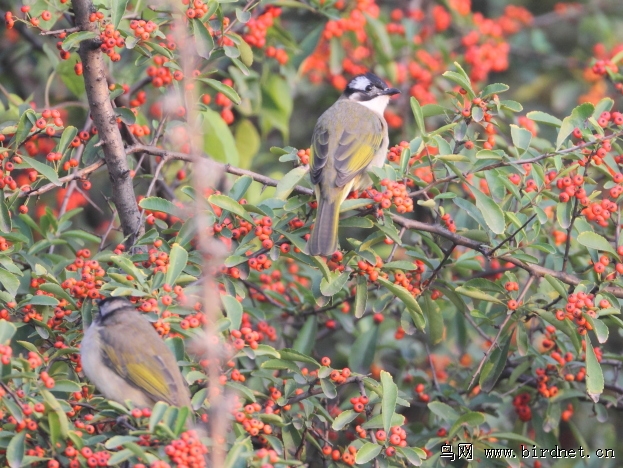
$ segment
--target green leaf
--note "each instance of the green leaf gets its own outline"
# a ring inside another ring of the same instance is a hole
[[[362,428],[367,429],[379,429],[384,427],[383,425],[382,414],[379,414],[369,419],[367,422],[362,424]],[[391,426],[402,426],[405,422],[405,418],[403,415],[395,413],[391,421]]]
[[[62,185],[57,174],[56,170],[52,167],[33,158],[29,157],[23,157],[23,163],[32,168],[49,180],[53,184],[58,186]]]
[[[590,103],[584,103],[573,109],[572,113],[563,120],[557,137],[556,148],[558,150],[572,133],[575,128],[584,128],[586,120],[591,117],[594,111],[594,106]]]
[[[349,272],[340,273],[336,272],[330,272],[328,280],[327,278],[323,278],[320,284],[320,290],[323,295],[329,297],[333,296],[342,290],[344,286],[347,282],[350,276]]]
[[[125,124],[130,125],[134,124],[136,121],[136,117],[134,113],[129,109],[124,107],[116,107],[114,110],[115,113]]]
[[[367,372],[374,359],[377,343],[379,331],[379,326],[371,326],[370,328],[359,335],[353,344],[348,357],[348,365],[353,371],[360,372]]]
[[[367,463],[377,457],[380,453],[383,447],[375,443],[367,442],[357,451],[355,459],[356,464],[363,464]]]
[[[117,29],[125,13],[128,2],[128,0],[111,0],[111,19],[115,30]]]
[[[4,269],[0,268],[0,286],[1,284],[11,296],[15,296],[19,287],[20,282],[18,278],[13,274]]]
[[[390,38],[387,33],[385,24],[376,18],[364,12],[366,19],[366,26],[368,26],[368,33],[372,43],[377,51],[379,52],[379,58],[383,61],[389,60],[393,54],[393,50]]]
[[[53,445],[67,439],[69,432],[69,424],[67,416],[60,403],[52,393],[47,390],[43,389],[39,391],[43,397],[47,407],[48,420],[50,428],[50,438]]]
[[[6,450],[6,461],[10,468],[21,468],[25,453],[25,439],[27,431],[23,430],[12,437],[10,441]]]
[[[299,332],[296,339],[293,344],[293,349],[303,354],[310,354],[314,346],[316,338],[317,328],[317,319],[316,315],[312,315],[307,318],[305,323]]]
[[[222,295],[221,298],[223,302],[225,309],[227,313],[227,317],[231,322],[229,327],[231,331],[240,329],[243,312],[242,305],[237,301],[235,297],[228,295]]]
[[[330,399],[334,399],[337,395],[337,392],[335,384],[329,380],[325,378],[326,379],[320,379],[320,384],[322,389],[325,396]]]
[[[146,210],[157,212],[162,212],[177,217],[183,217],[184,215],[182,210],[175,205],[171,201],[158,197],[149,197],[142,199],[139,203],[140,207]]]
[[[459,415],[452,407],[445,403],[437,401],[433,401],[428,404],[429,410],[435,414],[448,423],[452,423],[458,419]]]
[[[490,295],[477,288],[462,286],[460,286],[455,288],[454,292],[474,299],[501,304],[502,301],[493,296]]]
[[[513,144],[515,147],[521,150],[520,154],[522,154],[529,148],[532,138],[532,134],[529,130],[525,129],[513,124],[510,125],[511,131],[511,136]]]
[[[485,422],[485,418],[483,413],[475,412],[469,412],[459,417],[456,421],[452,426],[448,434],[448,437],[451,438],[455,435],[462,425],[465,425],[472,428],[479,426]]]
[[[12,221],[4,197],[0,197],[0,231],[5,232],[11,232],[12,228]]]
[[[58,144],[55,150],[63,155],[71,143],[78,133],[77,127],[69,126],[64,129]]]
[[[505,222],[504,213],[498,204],[490,197],[486,195],[474,186],[469,186],[476,199],[476,206],[481,213],[488,227],[496,234],[502,234],[505,230]]]
[[[163,418],[166,412],[169,408],[169,405],[161,401],[156,403],[152,409],[152,413],[148,425],[149,432],[153,432],[156,426]]]
[[[545,278],[547,281],[556,291],[562,298],[567,298],[568,294],[566,288],[562,282],[556,278],[555,278],[548,274],[547,275],[546,273]]]
[[[279,181],[277,185],[274,197],[279,200],[286,200],[292,192],[294,188],[307,173],[309,169],[308,166],[298,166],[290,171],[285,175]]]
[[[397,450],[400,453],[406,458],[411,465],[416,466],[421,466],[422,462],[422,458],[427,459],[425,452],[420,454],[416,449],[408,447],[403,447],[405,448],[398,447]],[[420,448],[420,452],[423,452]]]
[[[482,91],[480,95],[482,99],[486,98],[494,94],[498,94],[503,92],[508,91],[509,87],[508,85],[501,83],[493,83],[486,86]]]
[[[293,349],[289,348],[283,348],[278,353],[282,359],[306,363],[314,365],[320,368],[321,364],[313,358],[305,354],[303,354]]]
[[[165,278],[165,282],[170,285],[173,286],[184,268],[187,266],[188,258],[188,252],[182,247],[178,244],[174,243],[171,249],[169,256],[169,264],[167,272]]]
[[[344,411],[337,416],[334,420],[331,428],[335,431],[339,431],[343,429],[347,425],[358,417],[360,414],[351,409]]]
[[[475,98],[475,94],[471,86],[470,80],[468,76],[464,70],[458,62],[454,62],[455,67],[457,68],[458,72],[446,71],[448,72],[443,73],[443,76],[459,85],[466,91],[471,99]]]
[[[416,124],[422,136],[426,135],[425,125],[424,118],[421,107],[418,100],[414,97],[411,97],[410,102],[411,108],[414,115]]]
[[[92,39],[100,36],[92,31],[80,31],[72,33],[66,37],[62,44],[62,50],[68,51],[73,48],[79,46],[79,43],[85,40]]]
[[[246,169],[250,167],[254,157],[258,152],[260,150],[262,141],[256,126],[248,119],[240,119],[237,124],[234,132],[235,144],[238,151],[240,160],[239,165],[240,168]],[[243,176],[237,180],[244,178],[249,179],[249,184],[253,180],[248,176]]]
[[[596,403],[599,401],[600,396],[603,392],[604,388],[604,378],[602,369],[596,356],[592,345],[588,335],[585,336],[586,350],[586,390],[590,398]]]
[[[203,24],[201,20],[194,18],[196,19],[192,19],[193,29],[195,41],[196,49],[199,56],[208,60],[214,48],[214,40],[204,24]]]
[[[383,427],[386,433],[389,433],[391,426],[392,417],[395,412],[398,388],[394,382],[392,376],[386,371],[382,370],[380,374],[383,393],[381,405],[382,406],[381,413],[383,417]]]
[[[12,323],[2,319],[0,322],[0,344],[7,345],[17,330],[16,326]]]
[[[198,78],[198,80],[203,82],[207,84],[217,91],[220,92],[230,99],[235,105],[240,104],[241,98],[235,90],[229,86],[217,80],[208,78]]]
[[[562,125],[562,121],[556,117],[541,111],[531,111],[526,114],[526,117],[536,122],[557,127],[559,127]]]
[[[368,295],[367,284],[367,279],[363,276],[358,276],[357,278],[355,298],[355,309],[354,313],[356,318],[360,318],[364,315],[366,308]]]
[[[404,304],[410,312],[414,312],[410,315],[414,318],[414,323],[418,328],[423,329],[425,323],[422,310],[412,294],[405,288],[399,285],[397,285],[385,279],[379,277],[377,281],[398,297]]]
[[[30,108],[28,108],[20,117],[19,121],[15,135],[15,141],[16,147],[19,147],[23,141],[25,141],[30,132],[33,127],[36,117],[35,111]]]
[[[487,361],[483,367],[479,381],[482,390],[488,393],[491,391],[497,382],[505,367],[511,342],[510,336],[503,336],[502,339],[503,344],[501,348],[497,347],[488,357]]]
[[[585,231],[578,235],[577,240],[580,244],[588,248],[609,252],[615,256],[618,256],[614,248],[605,238],[598,234],[589,231]]]
[[[232,165],[238,167],[240,162],[240,157],[232,131],[222,118],[218,112],[208,108],[202,111],[200,115],[203,117],[203,138],[204,150],[208,156],[218,161],[231,164]]]
[[[241,217],[242,218],[252,223],[254,223],[253,219],[242,206],[236,201],[224,195],[211,195],[208,199],[209,203],[210,203]]]

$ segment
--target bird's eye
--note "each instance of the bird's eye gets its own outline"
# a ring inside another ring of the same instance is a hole
[[[372,90],[373,86],[371,84],[367,86],[366,85],[365,91],[368,92]]]

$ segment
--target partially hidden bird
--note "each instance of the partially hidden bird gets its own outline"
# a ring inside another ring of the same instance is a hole
[[[86,376],[106,398],[123,404],[126,400],[130,400],[132,404],[140,408],[151,407],[160,400],[174,406],[191,406],[189,389],[179,369],[174,355],[148,321],[138,313],[130,301],[122,297],[110,297],[99,301],[97,313],[92,323],[86,331],[81,346],[81,362]]]
[[[371,181],[367,173],[370,168],[383,166],[389,145],[388,126],[383,114],[391,96],[401,93],[398,89],[389,87],[381,78],[370,72],[356,77],[351,80],[338,100],[319,117],[313,132],[310,155],[310,177],[314,185],[318,205],[316,219],[307,246],[307,253],[313,255],[330,256],[338,249],[338,229],[340,206],[352,190],[360,190],[369,186]]]

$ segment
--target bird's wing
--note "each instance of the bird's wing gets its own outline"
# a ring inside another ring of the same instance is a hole
[[[316,184],[320,182],[323,169],[326,165],[331,151],[333,152],[334,166],[337,173],[336,186],[342,187],[364,171],[369,166],[382,143],[384,134],[382,121],[378,116],[364,108],[350,109],[350,113],[358,112],[358,118],[350,119],[342,112],[338,111],[336,117],[341,119],[342,129],[339,135],[331,135],[337,130],[329,126],[325,120],[321,118],[316,125],[312,139],[311,154],[310,162],[312,183]],[[335,144],[330,146],[330,141],[335,137]],[[356,103],[348,103],[352,106],[361,106]]]
[[[183,383],[171,373],[178,372],[177,364],[171,355],[169,350],[162,340],[156,333],[145,343],[140,340],[127,340],[121,341],[118,336],[111,336],[113,332],[105,328],[102,332],[102,349],[104,362],[118,374],[128,381],[149,394],[154,401],[164,401],[172,405],[180,405],[179,396],[186,389],[178,388]],[[145,335],[145,331],[137,321],[123,325],[129,336]],[[148,327],[151,325],[146,323],[144,325]]]

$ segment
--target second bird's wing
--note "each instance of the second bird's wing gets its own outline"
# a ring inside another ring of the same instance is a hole
[[[102,334],[102,346],[104,362],[125,379],[149,394],[154,401],[163,401],[171,405],[181,406],[187,404],[187,389],[181,388],[184,384],[176,363],[170,351],[159,336],[154,332],[151,340],[129,340],[121,342],[118,336],[113,336],[114,331],[103,329]],[[149,323],[141,323],[136,319],[123,324],[128,336],[144,336],[148,338],[145,327],[150,327]]]
[[[316,125],[312,138],[310,165],[312,183],[317,184],[323,179],[323,170],[327,164],[329,158],[333,157],[333,164],[337,173],[335,181],[336,186],[342,187],[364,171],[369,165],[382,144],[384,133],[382,121],[377,115],[357,103],[352,103],[347,101],[337,102],[330,117],[340,122],[341,130],[337,129],[329,123],[331,119],[323,115]],[[356,115],[356,119],[349,116]]]

